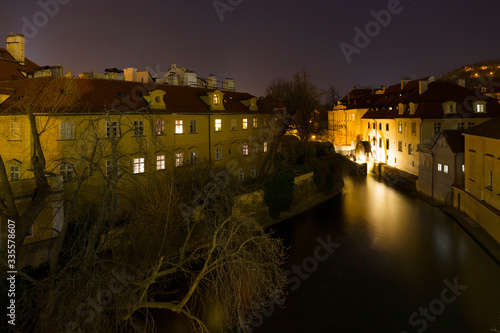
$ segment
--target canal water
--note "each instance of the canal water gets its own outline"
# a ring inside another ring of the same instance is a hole
[[[489,333],[495,326],[500,332],[500,267],[455,221],[440,210],[417,198],[387,185],[374,174],[367,177],[346,178],[343,193],[306,213],[271,227],[290,249],[285,268],[288,272],[288,291],[284,307],[271,306],[260,319],[256,317],[252,324],[252,332],[396,332],[458,332]]]

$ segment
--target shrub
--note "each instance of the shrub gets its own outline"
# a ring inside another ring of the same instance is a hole
[[[292,172],[284,171],[278,171],[264,183],[264,202],[269,208],[269,213],[272,218],[278,218],[281,212],[289,211],[293,199],[294,177]]]

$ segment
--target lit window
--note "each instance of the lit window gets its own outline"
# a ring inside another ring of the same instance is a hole
[[[11,121],[9,124],[9,130],[10,134],[9,136],[9,140],[20,140],[20,122],[18,121]]]
[[[165,124],[164,120],[157,120],[156,123],[156,134],[159,135],[164,135],[165,133]]]
[[[239,172],[239,180],[241,181],[245,180],[246,177],[244,169],[240,169]]]
[[[263,152],[267,152],[268,148],[268,143],[267,142],[263,142]]]
[[[437,169],[440,173],[442,170],[442,164],[440,163],[438,163]]]
[[[253,128],[257,128],[258,126],[258,119],[257,118],[253,118]]]
[[[60,165],[60,173],[63,179],[63,181],[69,181],[73,179],[73,167],[71,164],[65,163]]]
[[[249,151],[248,144],[244,144],[243,147],[242,152],[243,150],[243,155],[245,156],[249,154]]]
[[[237,123],[236,119],[231,119],[231,130],[237,130]]]
[[[462,164],[462,172],[465,173],[465,166],[466,165]]]
[[[190,161],[191,165],[196,165],[197,163],[197,153],[196,151],[192,151],[191,153],[190,151]]]
[[[182,134],[183,132],[183,120],[175,120],[175,134]]]
[[[190,133],[197,133],[197,121],[195,120],[190,120]]]
[[[157,155],[157,170],[164,170],[165,168],[165,155]]]
[[[120,135],[119,130],[119,125],[118,121],[108,121],[106,124],[106,137],[116,137]]]
[[[213,104],[215,105],[219,105],[220,103],[219,95],[215,93],[214,92],[213,99]]]
[[[402,121],[398,121],[398,133],[402,133]]]
[[[485,112],[484,111],[484,104],[477,104],[476,107],[476,112],[481,113]]]
[[[252,166],[251,169],[251,176],[252,178],[256,178],[257,176],[257,171],[255,166]]]
[[[20,166],[16,165],[10,165],[10,181],[15,181],[20,179]]]
[[[135,174],[144,173],[145,171],[145,159],[143,158],[134,158],[133,161],[133,173]]]
[[[134,136],[143,136],[144,134],[144,121],[140,120],[142,121],[134,121],[133,124]]]
[[[60,131],[60,140],[69,140],[74,139],[74,123],[72,122],[61,122],[59,127]]]
[[[179,152],[175,154],[176,159],[175,163],[176,167],[179,167],[183,165],[184,157],[184,156],[183,152]]]
[[[222,148],[218,147],[215,150],[215,159],[217,160],[221,160],[222,158]]]
[[[246,130],[247,128],[248,130],[248,119],[244,118],[242,122],[242,129]]]
[[[221,119],[215,119],[215,130],[216,132],[220,132],[222,130]]]
[[[448,173],[449,169],[448,170],[448,165],[444,165],[443,168],[444,173]]]

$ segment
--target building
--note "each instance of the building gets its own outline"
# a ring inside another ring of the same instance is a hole
[[[402,80],[400,84],[394,85],[388,88],[383,95],[365,114],[362,118],[363,138],[372,143],[372,155],[380,162],[418,176],[420,160],[417,151],[417,146],[421,144],[431,145],[441,130],[460,130],[467,129],[486,121],[500,114],[500,106],[497,100],[453,83],[436,80],[432,77],[415,80]]]
[[[0,48],[0,80],[18,80],[33,77],[33,76],[38,65],[33,62],[25,56],[25,37],[21,34],[9,34],[6,38],[6,48]]]
[[[417,151],[420,155],[420,159],[417,185],[417,190],[430,197],[438,201],[451,205],[452,203],[452,185],[464,187],[464,140],[461,130],[442,130],[437,136],[431,145],[422,144],[418,146]]]
[[[165,85],[152,86],[139,83],[115,80],[48,76],[32,79],[0,82],[0,134],[0,153],[5,164],[10,182],[20,206],[25,205],[35,190],[30,160],[33,140],[26,111],[30,109],[34,113],[46,162],[45,170],[53,190],[50,207],[46,208],[35,224],[31,235],[24,244],[52,239],[62,227],[65,203],[79,182],[92,170],[91,177],[84,182],[85,190],[81,192],[83,200],[90,202],[106,191],[115,172],[120,175],[120,183],[130,191],[143,178],[169,169],[201,164],[227,171],[228,176],[241,181],[258,176],[258,171],[267,152],[271,114],[263,112],[258,99],[251,94],[213,89]]]
[[[361,118],[381,96],[385,90],[385,86],[382,86],[380,90],[368,89],[356,89],[356,87],[349,93],[330,111],[328,111],[328,123],[329,139],[334,145],[337,151],[351,151],[355,149],[356,142],[362,139]]]
[[[498,117],[464,132],[465,146],[465,187],[457,186],[453,186],[453,205],[466,213],[493,237],[496,241],[500,243],[500,119]]]

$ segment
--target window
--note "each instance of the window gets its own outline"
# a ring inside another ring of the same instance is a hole
[[[165,121],[163,120],[157,120],[156,123],[156,134],[159,135],[164,135],[165,133]]]
[[[190,133],[197,133],[197,121],[195,120],[190,120],[189,134]]]
[[[368,124],[368,129],[370,129],[370,125],[371,126],[369,121]]]
[[[233,131],[237,130],[237,123],[236,119],[231,119],[231,130]]]
[[[215,119],[215,130],[216,132],[220,132],[222,129],[221,123],[221,119]]]
[[[382,148],[382,138],[379,138],[379,148]]]
[[[72,122],[61,122],[59,127],[60,131],[60,140],[69,140],[74,139],[74,123]]]
[[[449,172],[448,165],[444,165],[443,168],[444,173],[448,174],[447,173]]]
[[[386,139],[386,149],[389,150],[389,139]]]
[[[175,154],[175,158],[176,158],[175,162],[175,166],[177,167],[181,167],[183,164],[184,159],[184,155],[183,152],[179,152]]]
[[[239,172],[239,180],[241,181],[245,180],[245,176],[246,177],[244,169],[240,169]]]
[[[434,123],[434,134],[438,134],[441,130],[441,123],[437,122],[438,123]]]
[[[183,120],[175,120],[175,134],[183,134]]]
[[[465,166],[466,165],[462,164],[462,173],[465,173]]]
[[[222,148],[218,147],[215,150],[215,159],[217,160],[221,160],[222,158]]]
[[[258,146],[257,142],[254,142],[253,145],[253,153],[254,155],[258,153]]]
[[[480,103],[476,104],[476,112],[481,113],[485,112],[484,111],[484,104],[478,104]]]
[[[20,179],[20,166],[16,165],[10,165],[10,176],[9,174],[10,181],[16,181]]]
[[[398,121],[398,133],[402,133],[402,121]]]
[[[488,181],[488,185],[487,187],[491,189],[492,189],[493,185],[493,172],[492,170],[488,170],[488,178],[487,183]]]
[[[403,151],[402,145],[402,141],[398,141],[398,151],[401,152]]]
[[[111,175],[112,169],[112,162],[111,160],[107,160],[106,163],[106,174],[105,172],[106,177],[109,177]]]
[[[252,166],[251,169],[251,178],[256,178],[257,176],[257,171],[255,166]]]
[[[63,179],[63,181],[69,181],[73,179],[73,167],[72,165],[68,163],[65,163],[60,165],[60,173]]]
[[[190,154],[190,164],[192,165],[196,165],[197,163],[197,152],[195,151],[191,151]]]
[[[244,156],[246,156],[250,153],[249,152],[248,144],[244,144],[242,150]]]
[[[437,167],[437,171],[441,172],[442,170],[442,164],[440,163],[438,163]]]
[[[106,137],[116,137],[120,135],[119,130],[119,122],[117,121],[108,121],[106,124]]]
[[[386,131],[389,131],[389,125],[387,122],[386,127]]]
[[[215,105],[219,105],[220,103],[220,99],[218,94],[216,93],[214,93],[213,98],[213,104]]]
[[[244,118],[242,122],[242,129],[246,130],[247,128],[248,130],[248,119],[246,118]]]
[[[143,158],[134,158],[133,161],[133,173],[135,174],[144,173],[145,171],[145,159]]]
[[[411,122],[411,133],[412,135],[416,135],[416,122]]]
[[[458,130],[462,130],[466,127],[465,126],[464,122],[458,122],[457,127]]]
[[[258,126],[258,119],[257,118],[253,118],[253,128],[257,128]]]
[[[447,105],[447,107],[446,112],[449,113],[454,113],[454,106],[451,104]]]
[[[135,121],[133,122],[134,130],[134,136],[144,136],[144,121]]]
[[[374,121],[373,125],[373,129],[376,129],[376,123]]]
[[[383,124],[379,123],[379,130],[382,130],[382,125]]]
[[[267,152],[268,148],[268,143],[267,142],[263,142],[263,152]]]
[[[414,153],[414,151],[413,144],[408,144],[408,153],[409,155],[413,155]]]
[[[11,121],[9,124],[9,140],[20,140],[20,122],[18,121]]]
[[[474,126],[476,124],[473,122],[468,122],[468,128],[470,128]]]
[[[157,170],[164,170],[165,168],[165,155],[157,155]]]

